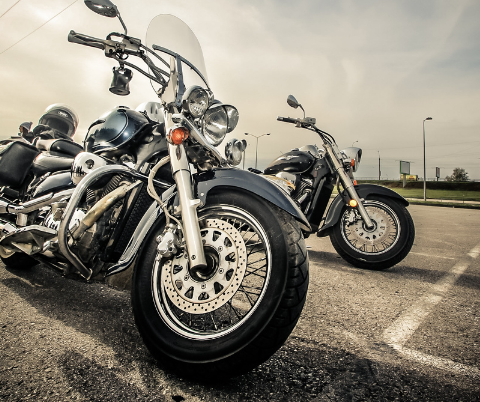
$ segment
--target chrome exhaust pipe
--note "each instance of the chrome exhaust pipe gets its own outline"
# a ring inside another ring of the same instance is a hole
[[[73,194],[75,189],[69,189],[56,193],[51,193],[41,197],[32,200],[22,204],[11,203],[3,199],[0,199],[0,213],[19,214],[26,214],[52,204],[68,198]]]
[[[90,185],[105,175],[115,173],[131,174],[131,169],[124,165],[106,165],[93,170],[82,179],[75,189],[65,210],[58,232],[58,243],[60,251],[85,279],[89,280],[94,272],[91,269],[86,267],[82,262],[69,248],[67,235],[68,233],[69,223],[82,197]]]

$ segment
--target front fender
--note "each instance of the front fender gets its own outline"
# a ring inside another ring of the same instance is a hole
[[[311,230],[309,222],[300,209],[290,197],[281,189],[260,175],[234,168],[220,168],[209,172],[205,172],[193,175],[196,185],[196,195],[204,205],[208,194],[212,189],[225,188],[235,188],[245,190],[262,198],[277,206],[291,215],[300,223],[301,229],[310,232]]]
[[[371,194],[375,194],[395,199],[407,206],[409,205],[408,201],[403,197],[394,191],[386,187],[372,184],[363,184],[355,186],[355,189],[360,198],[365,199]],[[322,237],[329,235],[329,229],[335,225],[338,221],[345,203],[341,195],[339,193],[332,202],[328,210],[325,220],[325,222],[321,229],[317,232],[317,236]]]

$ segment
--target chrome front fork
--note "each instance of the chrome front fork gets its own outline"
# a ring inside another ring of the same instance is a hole
[[[185,240],[190,263],[190,269],[197,270],[207,267],[201,236],[197,213],[197,208],[200,204],[200,200],[195,198],[193,192],[193,186],[190,168],[186,155],[184,144],[176,145],[168,144],[173,177],[175,181],[180,201],[180,206]]]
[[[333,147],[327,143],[323,143],[328,153],[336,171],[339,176],[343,186],[351,198],[357,202],[357,209],[365,224],[368,229],[371,229],[374,225],[367,212],[363,204],[354,187],[354,184],[350,178],[346,173],[343,164],[339,160]]]

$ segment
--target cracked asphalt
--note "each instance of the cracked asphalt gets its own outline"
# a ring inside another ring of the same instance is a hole
[[[41,265],[29,270],[10,270],[0,267],[0,401],[47,401],[308,401],[480,401],[480,211],[454,208],[443,208],[413,205],[408,208],[416,224],[416,241],[409,256],[396,266],[384,271],[361,270],[348,265],[334,251],[328,240],[311,236],[307,241],[310,259],[310,284],[307,302],[298,325],[283,347],[267,362],[243,376],[220,382],[213,377],[209,383],[188,381],[163,369],[150,355],[144,346],[134,324],[128,291],[113,288],[103,283],[86,284],[76,280],[63,278],[59,273]]]

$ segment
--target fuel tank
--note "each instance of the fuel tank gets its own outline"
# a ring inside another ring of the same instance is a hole
[[[296,174],[305,172],[309,170],[315,162],[315,158],[309,153],[298,150],[293,150],[284,154],[272,161],[270,165],[264,170],[264,174],[273,175],[282,172],[286,172]]]

